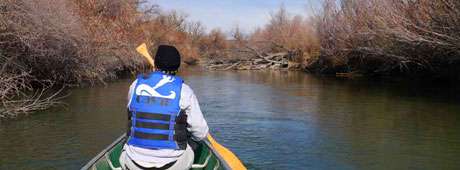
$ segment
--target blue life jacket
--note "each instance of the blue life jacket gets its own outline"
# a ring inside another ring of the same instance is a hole
[[[147,76],[141,75],[137,77],[137,83],[134,89],[128,111],[129,119],[128,135],[129,137],[127,143],[134,146],[151,149],[176,149],[183,150],[186,148],[187,142],[186,120],[187,118],[185,113],[181,111],[179,104],[182,85],[183,81],[180,77],[166,74],[159,72],[154,72]]]

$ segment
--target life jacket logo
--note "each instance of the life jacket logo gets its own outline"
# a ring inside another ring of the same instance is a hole
[[[163,78],[153,87],[150,86],[146,84],[140,84],[136,89],[136,94],[139,96],[145,96],[156,97],[160,98],[173,99],[176,97],[176,93],[174,91],[170,91],[170,94],[168,95],[163,95],[157,92],[156,89],[157,89],[168,83],[170,83],[174,81],[175,80],[174,77],[163,75]]]

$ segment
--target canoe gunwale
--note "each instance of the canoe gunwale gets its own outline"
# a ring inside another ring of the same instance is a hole
[[[120,143],[125,141],[126,139],[126,134],[119,136],[114,142],[113,142],[104,149],[89,161],[86,165],[81,168],[81,170],[88,170],[94,167],[97,163],[99,161],[102,159],[106,158],[106,154],[109,152],[116,146]],[[202,141],[206,146],[218,160],[217,162],[218,166],[222,166],[224,168],[222,169],[230,170],[231,168],[225,160],[212,146],[212,145],[208,139],[205,139]]]
[[[218,164],[222,164],[223,168],[227,170],[231,170],[231,168],[222,156],[216,151],[214,147],[213,148],[209,140],[207,139],[206,139],[202,141],[206,144],[206,145],[211,151],[214,155],[215,156],[217,157],[219,161],[218,160]]]
[[[125,136],[127,136],[124,134],[119,137],[107,147],[104,149],[94,157],[84,166],[79,170],[87,170],[94,166],[98,161],[104,158],[105,158],[105,154],[114,148],[116,145],[125,140]]]

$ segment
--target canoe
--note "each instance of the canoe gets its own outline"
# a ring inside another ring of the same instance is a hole
[[[207,139],[202,141],[198,143],[198,146],[195,152],[195,158],[191,170],[231,170],[229,169],[245,170],[246,169],[239,159],[232,152],[216,142],[211,135],[208,135]],[[126,136],[122,135],[106,148],[102,151],[85,165],[80,170],[121,170],[119,159],[122,151],[123,146],[126,140]]]

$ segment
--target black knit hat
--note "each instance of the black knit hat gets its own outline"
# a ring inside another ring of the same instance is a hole
[[[155,56],[154,63],[156,68],[162,71],[176,71],[179,69],[181,62],[181,57],[179,52],[174,46],[164,45],[160,45],[157,51]]]

